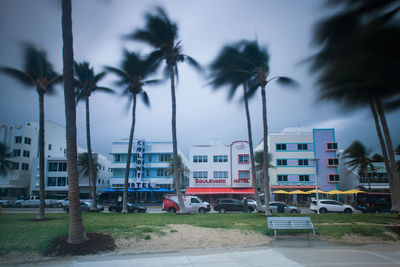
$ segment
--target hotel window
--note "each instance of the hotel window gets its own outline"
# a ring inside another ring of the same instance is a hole
[[[29,164],[27,163],[22,163],[21,168],[21,170],[28,170],[29,168]]]
[[[25,137],[24,139],[24,143],[27,144],[31,144],[31,138]]]
[[[57,177],[48,177],[47,187],[48,186],[56,186],[57,184]]]
[[[227,162],[227,156],[225,155],[217,155],[213,156],[213,162]]]
[[[328,161],[328,166],[338,166],[339,164],[339,159],[335,158],[329,158]]]
[[[52,144],[49,144],[48,146],[48,150],[51,151],[52,149]]]
[[[152,160],[152,155],[151,154],[147,154],[146,156],[146,160],[147,162],[151,162]]]
[[[287,150],[286,144],[276,144],[276,150],[279,151],[283,151]]]
[[[67,163],[65,162],[59,162],[58,165],[58,171],[63,171],[63,172],[67,171]]]
[[[193,174],[193,178],[197,178],[204,179],[208,178],[208,172],[206,171],[194,171]]]
[[[48,170],[49,172],[54,171],[54,172],[57,171],[57,166],[58,166],[57,162],[50,162],[48,166]]]
[[[329,174],[328,177],[328,181],[331,182],[338,182],[340,181],[340,177],[339,174]]]
[[[157,176],[160,177],[164,177],[168,176],[168,173],[166,169],[157,169]]]
[[[23,153],[23,157],[30,157],[30,151],[24,150]]]
[[[337,144],[338,143],[327,143],[326,146],[327,151],[336,151],[338,149]]]
[[[244,154],[242,155],[238,155],[238,157],[239,159],[238,158],[239,163],[249,163],[249,156],[248,154]]]
[[[307,182],[311,179],[309,179],[309,175],[299,175],[299,181],[306,182]]]
[[[280,182],[287,182],[288,180],[288,175],[277,175],[277,181]]]
[[[57,186],[66,186],[66,177],[58,177],[57,180]]]
[[[159,161],[162,162],[169,162],[171,160],[172,156],[171,154],[159,154]]]
[[[114,162],[121,162],[121,155],[117,154],[115,155],[114,156]]]
[[[301,166],[308,166],[309,164],[308,159],[299,159],[298,161],[298,165]]]
[[[146,171],[146,177],[150,177],[151,173],[151,170],[147,168]]]
[[[14,149],[13,152],[13,156],[16,157],[21,155],[21,150],[19,149]]]
[[[248,171],[239,171],[239,178],[249,178],[250,176],[250,172]]]
[[[306,144],[298,144],[297,147],[298,145],[298,150],[308,150],[308,145]]]
[[[287,166],[287,160],[285,159],[278,159],[277,162],[277,166]]]
[[[15,143],[22,143],[22,136],[15,136]]]
[[[193,162],[196,163],[208,162],[208,156],[204,155],[196,155],[198,156],[193,156]]]
[[[12,169],[17,170],[19,169],[19,163],[17,162],[12,162]]]
[[[226,171],[214,171],[213,174],[213,178],[217,179],[220,178],[228,178],[228,172]]]

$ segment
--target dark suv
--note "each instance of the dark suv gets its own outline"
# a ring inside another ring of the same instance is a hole
[[[121,212],[122,210],[122,193],[124,192],[106,192],[100,194],[98,199],[98,203],[103,207],[108,207],[108,210],[111,211]],[[128,200],[127,206],[128,212],[146,212],[147,208],[145,206],[135,203],[133,203],[131,199],[128,199]]]
[[[219,211],[220,213],[224,213],[227,211],[244,211],[244,207],[243,202],[236,199],[230,198],[223,198],[221,199],[217,199],[213,204],[213,208],[215,211]],[[255,208],[251,205],[248,205],[248,210],[251,212],[253,212]]]

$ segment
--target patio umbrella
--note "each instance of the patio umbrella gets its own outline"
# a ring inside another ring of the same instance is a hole
[[[316,193],[316,189],[311,190],[305,192],[307,193],[311,193],[309,194],[313,193]],[[321,193],[327,193],[327,192],[320,190],[318,190],[319,195]]]
[[[343,194],[354,194],[361,193],[365,193],[365,192],[360,190],[354,189],[351,190],[343,191]]]
[[[334,190],[327,192],[327,193],[331,195],[336,194],[342,194],[345,192],[338,190]]]
[[[300,190],[297,190],[289,192],[289,194],[309,194],[305,192]]]
[[[271,193],[278,194],[289,194],[289,192],[282,190],[278,190]]]

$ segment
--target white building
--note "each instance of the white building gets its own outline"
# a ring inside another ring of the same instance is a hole
[[[33,160],[38,157],[38,138],[39,128],[38,121],[27,121],[24,125],[18,126],[13,126],[2,124],[0,126],[0,142],[4,143],[10,148],[14,155],[12,159],[13,163],[13,170],[5,177],[0,177],[0,194],[4,197],[15,197],[27,194],[30,190],[30,181],[32,169],[36,169],[37,164],[33,164]],[[64,156],[66,146],[65,143],[65,128],[51,121],[45,121],[45,157],[60,157]]]
[[[173,176],[171,170],[171,160],[173,153],[172,142],[159,142],[147,141],[143,139],[139,140],[135,139],[133,142],[129,176],[129,186],[132,188],[158,188],[173,189],[174,187]],[[123,139],[123,140],[112,143],[112,153],[113,158],[112,163],[112,175],[110,184],[112,188],[123,188],[124,184],[128,147],[128,140]],[[184,154],[178,149],[178,153],[182,159],[183,165],[188,166],[187,160]],[[183,186],[185,183],[185,179],[183,175],[181,182]]]
[[[14,198],[22,195],[31,194],[36,194],[39,190],[39,170],[38,145],[39,125],[38,121],[28,121],[24,125],[18,126],[10,126],[3,124],[0,125],[0,142],[3,142],[10,148],[15,156],[9,160],[13,161],[13,170],[5,177],[0,177],[0,196],[4,198]],[[54,193],[67,194],[68,190],[68,186],[66,166],[66,140],[65,142],[66,132],[65,127],[51,121],[45,121],[45,189],[47,193]],[[98,159],[98,163],[105,168],[99,171],[100,183],[100,189],[103,184],[103,179],[105,185],[109,183],[109,176],[111,175],[110,164],[106,157],[102,155],[94,154],[95,159]],[[88,178],[81,175],[79,183],[82,191],[86,192],[89,185]],[[84,152],[84,149],[78,147],[78,153]]]
[[[190,171],[191,169],[189,187],[186,192],[189,194],[214,196],[221,195],[252,195],[254,192],[252,185],[250,157],[248,141],[235,141],[228,145],[223,145],[220,140],[210,140],[208,145],[195,145],[191,147],[190,152]]]

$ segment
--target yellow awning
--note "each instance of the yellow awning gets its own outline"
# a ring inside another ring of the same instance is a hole
[[[314,189],[312,190],[306,191],[306,193],[316,193],[316,189]],[[327,193],[327,192],[320,190],[318,190],[318,193]]]
[[[327,193],[331,195],[336,194],[344,194],[344,192],[339,190],[334,190],[327,192]]]
[[[365,193],[365,192],[360,190],[354,189],[351,190],[343,191],[343,194],[354,194],[361,193]]]
[[[271,193],[280,194],[289,194],[289,192],[282,190],[278,190]]]
[[[305,192],[300,190],[297,190],[289,192],[289,194],[309,194]]]

